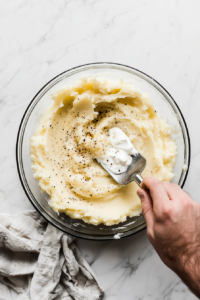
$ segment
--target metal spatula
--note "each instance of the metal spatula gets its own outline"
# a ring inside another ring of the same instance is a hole
[[[129,165],[127,169],[125,172],[118,174],[114,174],[107,166],[102,163],[99,162],[102,166],[112,177],[118,184],[125,185],[133,181],[134,181],[140,186],[143,180],[141,173],[144,169],[146,165],[146,160],[139,152],[135,155],[131,155],[132,158],[132,162],[130,166]]]

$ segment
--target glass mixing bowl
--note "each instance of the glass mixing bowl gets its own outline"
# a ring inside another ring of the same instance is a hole
[[[109,240],[113,239],[115,234],[120,233],[120,237],[126,237],[138,232],[145,228],[146,224],[143,216],[128,218],[126,222],[111,226],[106,226],[101,224],[97,226],[89,224],[77,219],[72,219],[63,213],[59,214],[55,213],[52,208],[48,205],[48,195],[41,192],[37,182],[33,177],[33,173],[31,168],[30,149],[30,138],[34,133],[39,121],[46,110],[52,103],[51,95],[61,87],[70,84],[80,77],[86,75],[96,75],[100,73],[111,79],[117,79],[122,78],[130,82],[136,87],[141,90],[147,92],[150,96],[157,111],[165,120],[166,118],[173,129],[173,137],[178,147],[176,162],[174,168],[175,175],[172,182],[177,183],[181,188],[184,185],[188,172],[183,170],[183,165],[186,164],[189,170],[190,156],[190,141],[187,127],[182,114],[176,103],[170,95],[159,83],[149,76],[136,69],[123,65],[111,63],[96,63],[79,66],[64,72],[57,76],[46,84],[37,94],[33,99],[25,112],[20,125],[17,138],[16,153],[17,164],[19,176],[26,195],[38,212],[49,222],[54,226],[66,233],[70,234],[77,237],[94,240]]]

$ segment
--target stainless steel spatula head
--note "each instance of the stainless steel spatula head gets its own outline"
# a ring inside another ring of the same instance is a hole
[[[132,161],[130,165],[128,167],[126,171],[119,174],[114,174],[107,166],[102,163],[100,163],[102,166],[112,177],[118,184],[125,185],[133,181],[134,181],[140,186],[142,182],[143,178],[142,179],[141,173],[144,169],[146,165],[146,159],[138,152],[137,154],[131,155],[132,159]]]

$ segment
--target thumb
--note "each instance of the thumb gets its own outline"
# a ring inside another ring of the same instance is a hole
[[[145,190],[141,189],[140,188],[137,192],[137,194],[141,200],[142,208],[142,210],[144,217],[145,218],[148,230],[153,230],[153,212],[152,201],[150,196]]]

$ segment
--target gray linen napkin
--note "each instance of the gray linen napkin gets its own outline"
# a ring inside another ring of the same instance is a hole
[[[19,295],[16,300],[73,300],[94,300],[101,299],[103,295],[103,291],[98,282],[91,268],[81,255],[79,251],[73,242],[74,238],[63,233],[49,224],[35,211],[26,211],[16,215],[0,214],[0,300],[8,300],[8,293],[10,288],[14,289]]]

